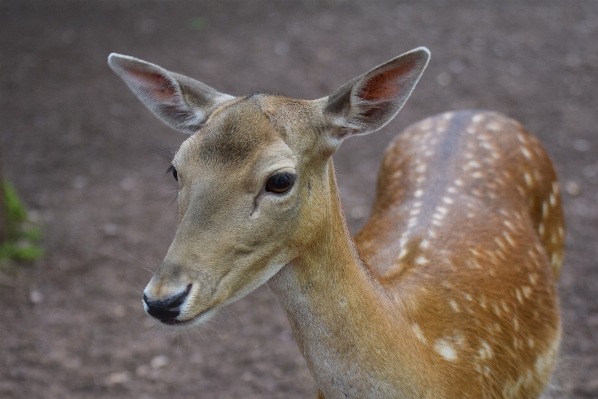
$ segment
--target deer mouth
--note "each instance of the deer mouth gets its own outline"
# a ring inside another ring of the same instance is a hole
[[[161,323],[166,325],[170,327],[191,327],[196,326],[203,323],[209,319],[215,313],[216,309],[213,307],[203,311],[191,317],[184,320],[170,319],[160,320]]]

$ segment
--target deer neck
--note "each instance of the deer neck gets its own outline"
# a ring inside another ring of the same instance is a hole
[[[374,392],[386,385],[376,375],[376,371],[381,365],[371,363],[377,358],[399,360],[395,371],[401,371],[400,361],[401,351],[397,351],[396,333],[392,338],[390,332],[403,325],[399,306],[388,296],[359,255],[346,224],[337,190],[332,161],[328,165],[331,194],[326,213],[326,224],[321,237],[298,257],[281,269],[268,283],[286,312],[299,347],[319,387],[327,398],[342,397],[376,397],[381,392]],[[372,356],[372,351],[386,352],[389,357]],[[389,322],[387,312],[393,312],[398,316]],[[363,379],[365,372],[370,379]],[[397,393],[395,385],[392,392]],[[364,386],[355,386],[363,382]]]

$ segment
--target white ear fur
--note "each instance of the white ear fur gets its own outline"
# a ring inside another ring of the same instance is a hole
[[[168,71],[158,66],[133,57],[112,53],[108,59],[108,63],[111,68],[127,85],[146,107],[152,111],[157,117],[170,126],[178,130],[192,135],[200,128],[216,105],[235,97],[220,93],[208,86],[191,78]]]
[[[430,56],[429,50],[424,47],[420,47],[399,56],[346,83],[330,95],[327,99],[324,113],[328,118],[333,127],[331,134],[333,139],[338,140],[351,135],[359,135],[373,132],[381,128],[393,119],[402,107],[410,95],[428,63]]]

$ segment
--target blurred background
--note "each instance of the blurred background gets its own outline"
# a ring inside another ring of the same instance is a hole
[[[598,2],[594,1],[306,1],[31,1],[1,0],[0,5],[0,146],[2,170],[29,210],[29,218],[43,227],[44,258],[0,273],[0,398],[310,398],[315,392],[313,381],[297,348],[285,315],[265,286],[222,311],[209,325],[180,337],[168,334],[142,313],[141,292],[164,255],[175,232],[174,183],[160,154],[175,150],[186,137],[169,129],[152,116],[105,64],[111,51],[135,56],[198,79],[225,93],[242,96],[258,90],[309,99],[322,97],[350,79],[399,54],[424,44],[432,51],[431,64],[398,118],[375,135],[347,140],[335,156],[341,194],[352,231],[358,231],[369,215],[379,163],[386,144],[404,127],[424,117],[447,110],[477,108],[500,111],[519,120],[541,140],[554,160],[561,180],[567,225],[567,252],[560,287],[564,332],[556,398],[598,398],[598,51]]]

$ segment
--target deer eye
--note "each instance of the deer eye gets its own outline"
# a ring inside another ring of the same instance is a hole
[[[171,173],[176,181],[178,181],[178,174],[176,168],[172,164],[167,170],[166,174]]]
[[[294,183],[295,179],[295,175],[291,173],[287,172],[275,174],[268,178],[265,188],[267,192],[273,192],[271,193],[281,194],[285,193],[290,190]]]

